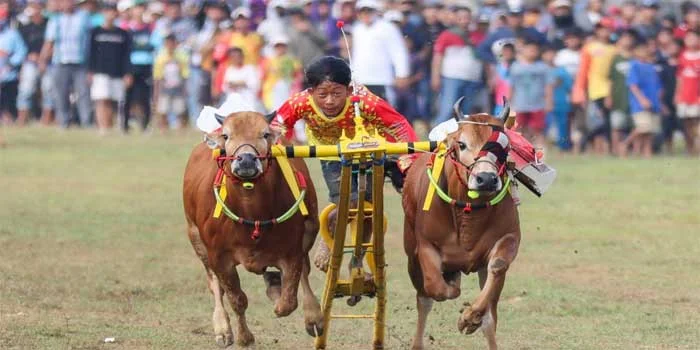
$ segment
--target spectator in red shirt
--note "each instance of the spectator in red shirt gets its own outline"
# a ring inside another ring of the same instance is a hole
[[[470,113],[474,98],[483,89],[482,78],[483,64],[477,57],[476,50],[469,32],[472,16],[470,9],[465,7],[457,7],[454,12],[456,20],[455,26],[442,32],[438,37],[434,46],[434,54],[432,64],[431,84],[434,91],[440,91],[439,112],[436,123],[440,123],[449,119],[452,114],[452,106],[460,96],[467,96],[463,104],[463,113]]]
[[[698,154],[700,150],[698,137],[698,125],[700,121],[700,34],[697,30],[686,33],[684,41],[685,49],[681,54],[678,62],[677,75],[676,101],[678,118],[682,121],[684,135],[688,152],[692,154]]]
[[[683,39],[687,32],[695,30],[700,30],[700,7],[692,2],[688,1],[681,6],[681,10],[683,14],[683,20],[678,27],[674,30],[674,35],[676,38]]]

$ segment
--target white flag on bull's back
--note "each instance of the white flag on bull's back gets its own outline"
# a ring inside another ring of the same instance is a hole
[[[222,116],[227,116],[233,113],[248,111],[255,111],[255,108],[251,105],[250,101],[239,94],[235,93],[231,93],[220,107],[216,108],[211,106],[204,106],[196,122],[197,127],[205,133],[210,133],[221,127],[221,125],[216,118],[217,115]]]

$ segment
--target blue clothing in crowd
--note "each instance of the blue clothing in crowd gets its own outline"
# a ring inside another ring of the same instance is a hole
[[[52,63],[56,64],[86,64],[91,27],[90,15],[87,11],[78,10],[71,13],[59,13],[50,19],[47,25],[45,40],[54,43]]]
[[[7,24],[0,32],[0,50],[7,56],[0,59],[0,82],[10,82],[18,80],[19,70],[21,65],[25,59],[28,50],[19,32]]]
[[[512,100],[512,106],[515,111],[522,112],[530,112],[543,111],[545,108],[545,90],[549,80],[549,75],[550,67],[543,62],[539,61],[532,63],[525,63],[521,61],[516,61],[512,66],[510,72],[511,83],[513,93]]]
[[[635,59],[630,61],[630,68],[627,79],[627,86],[636,85],[645,97],[652,103],[651,112],[656,113],[660,113],[661,109],[660,97],[660,93],[663,87],[655,66],[654,64],[643,62]],[[633,114],[641,112],[645,110],[634,94],[630,92],[629,96],[630,106],[630,112]]]
[[[573,79],[564,67],[552,67],[550,71],[549,80],[549,84],[554,84],[553,97],[553,110],[555,111],[570,112],[571,106],[569,94],[573,87]]]

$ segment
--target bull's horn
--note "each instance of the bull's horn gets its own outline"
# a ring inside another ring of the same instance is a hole
[[[508,100],[504,95],[503,99],[504,103],[503,108],[501,111],[501,112],[497,118],[500,120],[505,121],[506,121],[510,114],[510,105]]]
[[[463,100],[464,100],[465,97],[463,96],[457,100],[453,106],[454,116],[455,119],[458,123],[462,119],[464,115],[462,113],[460,108]]]
[[[214,114],[215,117],[218,122],[222,125],[223,125],[224,121],[226,118],[227,117],[218,114]]]

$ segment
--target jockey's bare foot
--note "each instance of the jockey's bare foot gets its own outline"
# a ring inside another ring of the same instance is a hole
[[[320,241],[314,257],[314,264],[320,271],[327,272],[330,259],[330,250],[325,241],[321,240]]]

